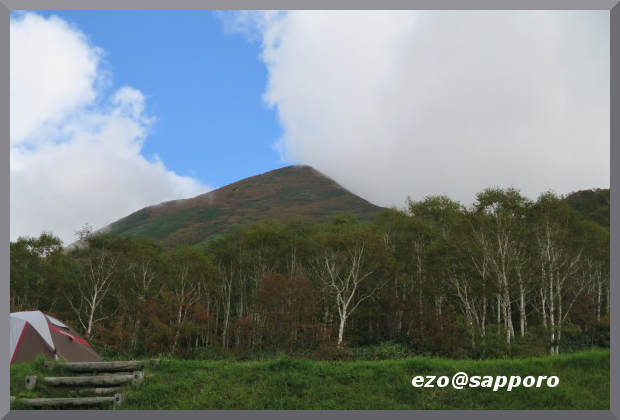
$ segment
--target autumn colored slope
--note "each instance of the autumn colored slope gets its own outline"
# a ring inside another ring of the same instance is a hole
[[[339,214],[347,213],[355,216],[360,220],[371,220],[381,208],[353,194],[332,180],[309,166],[289,166],[242,180],[194,198],[167,202],[142,209],[110,225],[107,231],[111,233],[135,235],[147,237],[160,241],[166,247],[200,244],[228,230],[233,226],[257,222],[263,220],[273,220],[281,222],[294,218],[301,218],[318,222],[326,221]]]

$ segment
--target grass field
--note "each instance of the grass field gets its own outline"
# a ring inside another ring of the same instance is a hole
[[[339,362],[301,360],[284,357],[268,361],[242,362],[164,359],[147,373],[147,379],[139,389],[127,388],[123,409],[605,409],[609,409],[609,350],[590,350],[582,352],[552,357],[475,361],[439,359],[419,357],[396,360]],[[516,388],[511,391],[480,388],[457,390],[450,387],[440,388],[413,388],[410,382],[414,375],[452,375],[460,370],[471,375],[533,375],[558,376],[561,380],[556,388]],[[40,375],[51,374],[42,369],[42,360],[33,363],[11,366],[11,395],[24,396],[37,396],[24,390],[24,376],[35,372]]]

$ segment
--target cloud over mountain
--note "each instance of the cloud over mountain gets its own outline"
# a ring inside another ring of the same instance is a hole
[[[418,200],[428,194],[444,194],[464,202],[471,202],[476,192],[491,185],[515,186],[531,197],[551,188],[559,193],[609,184],[609,13],[605,11],[292,11],[284,13],[242,12],[222,15],[227,29],[236,30],[261,43],[263,61],[269,73],[264,100],[276,109],[285,134],[277,144],[285,160],[312,165],[354,192],[381,205],[402,205],[407,194]]]

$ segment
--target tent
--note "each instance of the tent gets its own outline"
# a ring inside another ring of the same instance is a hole
[[[26,311],[10,313],[10,364],[14,363],[32,361],[40,354],[50,358],[79,362],[98,361],[102,360],[90,346],[89,343],[68,326],[56,319],[39,311]]]

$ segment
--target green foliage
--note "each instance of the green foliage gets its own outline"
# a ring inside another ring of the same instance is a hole
[[[109,233],[115,234],[119,234],[126,233],[131,230],[135,228],[135,226],[140,225],[148,221],[149,217],[149,211],[146,209],[142,209],[138,211],[133,213],[126,217],[111,225],[110,226]]]
[[[10,365],[10,395],[18,397],[31,398],[36,397],[36,393],[31,391],[26,390],[25,381],[26,376],[31,375],[35,375],[39,376],[44,375],[48,372],[44,365],[45,359],[42,355],[33,361],[28,363],[18,363]]]
[[[201,223],[209,222],[218,218],[223,214],[222,210],[216,207],[207,207],[205,208],[196,208],[180,209],[174,212],[165,214],[159,217],[147,219],[142,218],[138,219],[133,219],[130,221],[124,220],[120,227],[113,228],[119,232],[128,233],[133,235],[156,239],[161,239],[173,233],[181,228],[197,221]],[[132,224],[135,224],[140,221],[139,225],[131,227]]]
[[[59,238],[44,232],[37,238],[21,238],[10,244],[11,302],[13,311],[36,309],[41,308],[50,312],[55,312],[63,305],[62,296],[58,296],[57,289],[67,284],[67,279],[74,275],[77,269],[76,265],[62,253],[62,243]]]
[[[541,326],[531,326],[528,334],[524,337],[518,340],[512,345],[510,349],[506,349],[506,352],[512,357],[544,356],[549,353],[548,342],[546,338],[548,331]],[[575,351],[573,349],[569,350],[564,342],[562,351],[567,352]],[[588,346],[578,349],[581,350],[590,348],[592,346]]]
[[[360,347],[355,347],[348,349],[351,359],[356,360],[392,360],[405,358],[411,354],[407,347],[401,343],[387,342],[382,342],[382,343],[375,345]]]
[[[502,216],[509,214],[520,214],[531,204],[528,199],[521,195],[520,191],[514,188],[500,189],[502,188],[488,188],[476,195],[476,202],[474,206],[477,212]]]
[[[583,190],[571,193],[565,199],[570,206],[582,214],[588,219],[595,222],[608,229],[610,226],[610,189],[593,189],[591,190]]]
[[[291,218],[285,224],[272,217],[256,223],[230,222],[235,226],[200,246],[169,248],[152,239],[137,236],[109,234],[89,235],[83,247],[65,250],[59,240],[46,233],[38,238],[21,238],[11,244],[11,310],[40,309],[58,317],[82,333],[86,332],[93,276],[108,278],[105,297],[99,290],[89,341],[107,358],[163,355],[243,360],[268,357],[281,353],[319,360],[392,359],[411,354],[475,359],[547,355],[554,344],[561,353],[609,344],[609,231],[584,217],[551,192],[531,203],[516,190],[491,188],[478,194],[476,203],[470,210],[444,196],[430,196],[419,202],[409,200],[407,210],[384,209],[372,222],[359,217],[359,213],[343,213],[317,224],[315,219]],[[249,187],[276,189],[280,173],[266,178],[252,178],[247,185],[230,186],[229,192],[241,196],[256,193]],[[182,207],[176,216],[201,217],[205,207],[185,207],[185,201],[169,204]],[[549,296],[553,296],[557,316],[562,301],[562,322],[549,328]],[[350,298],[341,346],[337,346],[343,303]],[[303,186],[318,180],[287,169]],[[338,292],[330,277],[339,278],[348,292]],[[516,332],[507,341],[508,319]],[[325,179],[321,185],[331,192],[334,182]],[[361,276],[363,281],[352,288],[351,278]],[[519,322],[525,314],[524,329],[520,331]],[[166,205],[157,210],[166,216]],[[552,291],[548,278],[555,278]]]

